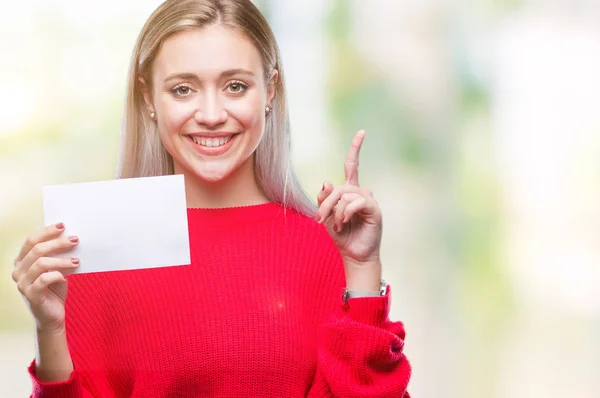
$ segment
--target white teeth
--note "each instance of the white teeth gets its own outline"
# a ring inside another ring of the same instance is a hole
[[[192,140],[197,144],[202,146],[211,147],[216,147],[224,145],[230,141],[232,137],[233,136],[214,138],[208,138],[192,136]]]

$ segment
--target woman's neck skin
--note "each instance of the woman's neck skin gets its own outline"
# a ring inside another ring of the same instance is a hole
[[[258,184],[254,171],[254,156],[251,156],[247,161],[225,178],[212,182],[203,180],[193,173],[175,164],[175,174],[183,174],[185,179],[186,199],[188,208],[218,208],[235,207],[255,205],[267,203],[270,201],[266,196]]]

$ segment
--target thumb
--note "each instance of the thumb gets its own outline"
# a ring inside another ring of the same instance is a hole
[[[317,196],[318,206],[321,206],[322,202],[330,195],[333,190],[333,186],[329,181],[325,181],[323,185],[322,189]]]

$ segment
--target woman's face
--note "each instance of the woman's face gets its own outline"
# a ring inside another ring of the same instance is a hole
[[[271,84],[267,90],[260,54],[251,42],[232,29],[217,24],[205,28],[177,33],[164,42],[152,66],[152,92],[145,92],[145,98],[150,110],[154,112],[163,145],[173,158],[176,174],[192,174],[206,181],[216,182],[225,178],[246,163],[253,168],[253,154],[262,137],[265,123],[265,107],[270,104],[274,94]]]

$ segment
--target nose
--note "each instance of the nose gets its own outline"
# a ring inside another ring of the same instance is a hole
[[[220,97],[216,94],[207,93],[203,102],[196,110],[194,117],[197,123],[210,127],[216,127],[226,122],[228,115]]]

